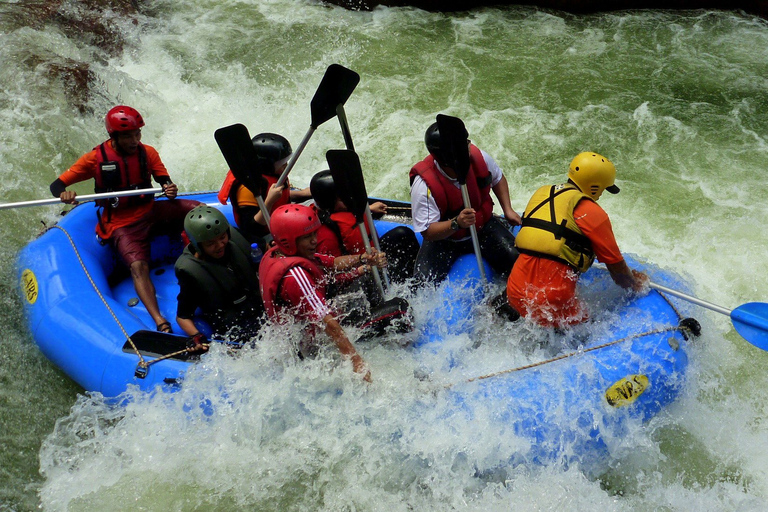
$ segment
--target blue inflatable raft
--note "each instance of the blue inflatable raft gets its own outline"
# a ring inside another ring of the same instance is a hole
[[[686,334],[675,306],[654,290],[646,296],[616,300],[613,313],[596,332],[571,351],[560,352],[556,357],[520,368],[502,368],[455,383],[449,390],[456,404],[455,414],[472,416],[485,407],[508,424],[511,431],[530,440],[533,451],[519,455],[526,461],[544,462],[560,454],[564,445],[577,452],[606,450],[604,433],[620,434],[628,418],[649,419],[679,395],[687,365]],[[18,256],[18,277],[29,332],[44,355],[87,391],[115,397],[133,385],[144,391],[177,389],[190,364],[184,351],[185,337],[156,333],[154,324],[136,295],[130,278],[109,246],[100,244],[94,233],[95,212],[92,203],[75,207],[55,225],[25,247]],[[474,325],[468,312],[482,299],[483,290],[473,254],[458,259],[443,289],[444,302],[427,316],[411,349],[415,357],[440,354],[447,368],[461,368],[463,376],[473,372],[458,355],[448,353],[441,344],[448,326],[451,334],[466,333],[472,340]],[[175,320],[177,285],[172,265],[183,248],[180,238],[159,237],[153,241],[151,272],[163,316]],[[591,289],[615,288],[604,270],[592,269],[584,277]],[[232,221],[231,207],[219,205],[214,192],[187,196],[217,207]],[[653,280],[679,286],[672,277],[657,271]],[[397,224],[380,221],[381,233]],[[183,332],[174,321],[173,332]]]
[[[603,294],[616,297],[605,313],[586,329],[584,339],[571,350],[560,351],[548,358],[513,368],[499,368],[479,376],[476,369],[466,367],[460,354],[443,353],[444,368],[440,371],[472,376],[450,385],[448,391],[455,405],[452,413],[458,421],[472,420],[475,416],[492,417],[507,428],[510,435],[524,439],[530,449],[501,464],[514,466],[520,463],[548,464],[558,460],[567,464],[577,461],[584,469],[604,458],[610,451],[609,443],[626,438],[629,421],[645,422],[675,400],[683,388],[688,361],[686,347],[691,331],[673,304],[656,290],[642,296],[628,296],[618,290],[605,269],[592,267],[581,279],[594,295]],[[471,340],[476,326],[468,313],[482,298],[481,278],[473,255],[467,255],[458,260],[443,291],[445,301],[428,314],[431,322],[425,326],[415,346],[419,352],[440,352],[448,325],[452,336],[466,334]],[[684,288],[673,276],[648,268],[624,255],[632,268],[651,271],[654,280],[672,287]],[[486,264],[485,275],[491,275],[491,269]],[[694,330],[699,324],[693,320]]]

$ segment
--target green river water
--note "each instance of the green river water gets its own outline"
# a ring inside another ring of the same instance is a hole
[[[519,213],[537,186],[562,181],[571,157],[585,149],[600,152],[616,163],[621,194],[603,198],[622,250],[682,277],[696,296],[726,307],[768,299],[768,198],[762,184],[768,161],[768,23],[739,13],[642,11],[580,16],[520,7],[485,9],[450,15],[410,9],[381,9],[362,14],[303,0],[160,0],[143,2],[137,20],[109,17],[108,28],[126,39],[123,51],[113,55],[93,45],[97,38],[19,15],[25,1],[0,4],[0,179],[3,202],[48,198],[48,185],[80,155],[104,139],[103,115],[114,103],[134,105],[145,117],[144,142],[157,147],[175,182],[185,191],[218,189],[227,169],[212,136],[216,128],[241,121],[252,131],[282,132],[296,146],[309,127],[309,101],[327,65],[336,62],[359,72],[361,81],[345,108],[371,196],[409,199],[407,170],[425,155],[423,132],[438,112],[463,117],[473,141],[499,161],[509,182],[512,203]],[[18,250],[57,218],[58,206],[0,211],[0,482],[0,510],[438,510],[765,510],[768,506],[768,354],[740,339],[725,316],[691,308],[706,330],[691,346],[687,389],[676,403],[647,424],[633,429],[618,456],[595,474],[572,466],[518,467],[480,478],[466,468],[506,447],[502,439],[480,433],[497,429],[491,417],[448,431],[423,418],[399,414],[401,400],[425,391],[394,351],[375,346],[365,350],[376,380],[367,391],[341,371],[269,369],[271,352],[232,357],[214,352],[189,378],[192,395],[226,384],[234,396],[270,397],[257,405],[247,399],[228,413],[201,420],[189,419],[180,400],[139,397],[127,407],[114,409],[83,391],[41,355],[24,326],[14,264]],[[304,187],[313,173],[324,168],[324,151],[344,144],[334,119],[317,130],[290,179]],[[73,101],[72,84],[49,70],[78,63],[90,64],[90,89],[83,102]],[[385,439],[388,431],[399,431],[409,449],[393,452]],[[505,334],[487,318],[490,339]],[[373,425],[354,420],[363,410],[375,419]],[[78,10],[78,2],[63,2],[61,10]],[[336,388],[344,389],[344,400],[331,400]],[[310,395],[311,412],[298,410]],[[290,420],[310,413],[307,425]]]

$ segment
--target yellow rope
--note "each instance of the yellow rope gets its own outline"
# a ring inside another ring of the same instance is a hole
[[[680,331],[684,328],[677,326],[660,329],[630,336],[583,350],[562,355],[546,360],[515,368],[500,371],[481,376],[468,379],[464,382],[471,382],[490,378],[506,374],[533,368],[593,351],[600,349],[626,341],[648,335],[661,333],[671,331]],[[663,293],[657,291],[673,310],[678,317],[678,321],[682,319],[682,316],[677,309]],[[445,387],[450,387],[455,384],[450,384]]]
[[[73,239],[67,231],[60,226],[56,225],[51,227],[63,232],[68,239],[83,270],[87,278],[98,296],[124,335],[139,359],[138,367],[146,369],[151,365],[163,360],[171,358],[189,352],[185,349],[158,357],[151,361],[147,362],[139,351],[131,337],[127,332],[106,300],[88,271]]]
[[[78,249],[72,237],[65,229],[58,225],[52,226],[52,228],[58,229],[63,232],[69,241],[80,265],[90,283],[100,299],[127,339],[140,361],[139,366],[146,369],[149,365],[143,358],[140,352],[112,309],[95,283],[83,261]]]
[[[676,331],[680,329],[679,327],[669,327],[666,328],[633,335],[582,350],[561,355],[547,360],[541,361],[527,365],[492,373],[477,377],[470,378],[465,382],[471,382],[490,378],[506,374],[533,368],[597,350],[601,349],[626,341],[644,336],[671,331]]]

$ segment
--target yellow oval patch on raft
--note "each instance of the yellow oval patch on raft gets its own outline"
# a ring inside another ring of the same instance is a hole
[[[638,374],[625,377],[615,383],[607,389],[605,396],[608,404],[615,407],[619,407],[631,404],[649,387],[649,380],[647,376]]]
[[[35,274],[30,269],[26,269],[22,272],[21,279],[21,288],[27,301],[30,304],[34,304],[38,297],[38,285]]]

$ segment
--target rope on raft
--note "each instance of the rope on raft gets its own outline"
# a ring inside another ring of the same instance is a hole
[[[65,229],[55,224],[51,229],[58,229],[64,233],[71,245],[81,267],[96,293],[126,338],[139,360],[137,372],[145,374],[150,365],[166,359],[169,359],[189,352],[186,348],[181,350],[158,357],[150,361],[146,361],[130,336],[108,303],[96,284],[89,272],[72,237]]]
[[[491,378],[515,372],[533,368],[601,349],[627,341],[649,335],[675,331],[683,332],[687,340],[688,338],[686,333],[689,329],[684,325],[678,325],[632,335],[596,346],[557,356],[553,358],[522,366],[514,368],[499,371],[476,377],[470,378],[463,382],[472,382]],[[682,316],[675,306],[671,303],[669,299],[665,294],[658,292],[661,297],[666,301],[673,310],[677,316],[679,321],[682,320]],[[455,384],[448,384],[446,388],[452,387]]]

